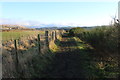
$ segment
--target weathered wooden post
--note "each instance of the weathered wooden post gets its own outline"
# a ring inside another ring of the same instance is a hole
[[[52,35],[52,39],[54,42],[55,38],[55,32],[53,30]]]
[[[49,39],[48,34],[49,36],[48,31],[45,31],[45,37],[46,45],[49,49]]]
[[[38,34],[38,49],[39,53],[41,53],[41,49],[40,40],[40,34]]]
[[[55,31],[55,41],[57,38],[57,31]]]
[[[50,37],[48,38],[50,38],[49,41],[49,42],[52,41],[52,31],[50,31],[49,34]]]
[[[17,64],[19,61],[18,60],[18,56],[17,45],[17,40],[14,40],[14,44],[16,56],[16,60]]]
[[[14,40],[15,54],[16,52],[15,60],[16,58],[15,62],[16,70],[18,74],[17,75],[19,75],[19,64],[18,55],[17,44],[17,40]],[[20,76],[18,76],[18,77],[19,77]]]

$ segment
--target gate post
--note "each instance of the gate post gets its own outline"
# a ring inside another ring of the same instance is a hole
[[[49,39],[48,34],[49,36],[48,31],[45,31],[45,41],[48,48],[49,48]]]

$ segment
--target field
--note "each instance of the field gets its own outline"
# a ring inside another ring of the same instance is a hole
[[[84,1],[63,1],[55,2],[57,1],[51,2],[46,1],[28,2],[8,2],[4,2],[0,3],[2,7],[2,14],[0,17],[0,52],[1,50],[0,57],[0,66],[1,70],[0,74],[0,78],[5,79],[15,79],[19,80],[26,79],[30,80],[36,78],[42,79],[44,78],[48,79],[51,78],[63,78],[70,79],[74,78],[79,80],[120,80],[120,41],[120,0],[118,1],[110,0],[112,1],[89,1]]]
[[[12,40],[21,38],[22,37],[27,37],[31,35],[31,36],[39,34],[44,34],[44,31],[34,30],[12,30],[14,31],[10,31],[6,32],[8,31],[0,32],[1,35],[2,33],[2,41],[7,41],[12,39]]]
[[[86,78],[91,80],[92,79],[93,80],[97,78],[118,78],[118,77],[120,73],[119,67],[120,59],[119,61],[118,47],[119,39],[118,41],[119,36],[118,32],[119,28],[118,26],[102,26],[98,27],[98,26],[94,28],[89,30],[88,29],[84,29],[78,28],[80,27],[70,29],[68,32],[58,30],[54,30],[46,31],[43,39],[39,36],[44,34],[44,31],[18,31],[2,32],[3,41],[9,41],[5,44],[4,44],[2,48],[3,48],[3,73],[5,78],[8,77],[30,78],[81,78]],[[18,44],[8,40],[12,39],[19,39],[23,37],[24,39],[22,41],[18,40]],[[33,38],[25,38],[24,37],[28,37],[26,36],[30,36]],[[19,61],[16,63],[17,59]],[[9,67],[6,65],[10,65]]]

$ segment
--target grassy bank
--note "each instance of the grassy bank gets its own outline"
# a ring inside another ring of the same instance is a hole
[[[92,54],[92,56],[94,60],[95,63],[93,63],[95,67],[94,70],[95,70],[96,67],[97,71],[98,69],[99,77],[108,78],[117,78],[120,72],[119,71],[119,62],[120,64],[119,60],[120,62],[119,58],[120,56],[118,52],[119,36],[120,36],[118,32],[119,32],[120,28],[119,26],[98,26],[100,27],[96,27],[90,30],[83,30],[79,32],[76,33],[76,31],[80,31],[76,29],[78,29],[78,28],[71,30],[73,35],[72,36],[75,36],[79,38],[85,43],[91,45],[94,50],[94,54]],[[71,35],[71,31],[70,34]]]
[[[107,55],[111,56],[109,55],[115,55],[113,54],[117,55],[118,53],[118,28],[113,26],[103,26],[101,27],[97,27],[93,29],[82,33],[78,35],[77,36],[84,41],[91,44],[98,52],[103,52],[99,55],[109,56]],[[106,54],[101,54],[104,53]]]

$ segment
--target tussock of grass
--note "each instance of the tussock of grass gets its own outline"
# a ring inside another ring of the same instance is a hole
[[[74,38],[79,49],[94,49],[91,45],[87,44],[83,44],[85,43],[80,39],[78,37],[74,37]]]
[[[58,46],[53,42],[55,41],[50,41],[49,47],[51,51],[52,53],[53,51],[53,53],[58,51],[59,50]]]
[[[55,41],[50,41],[49,47],[52,53],[53,52],[54,53],[60,50],[58,46],[60,45],[60,42],[62,39],[61,35],[60,37],[59,35]]]

